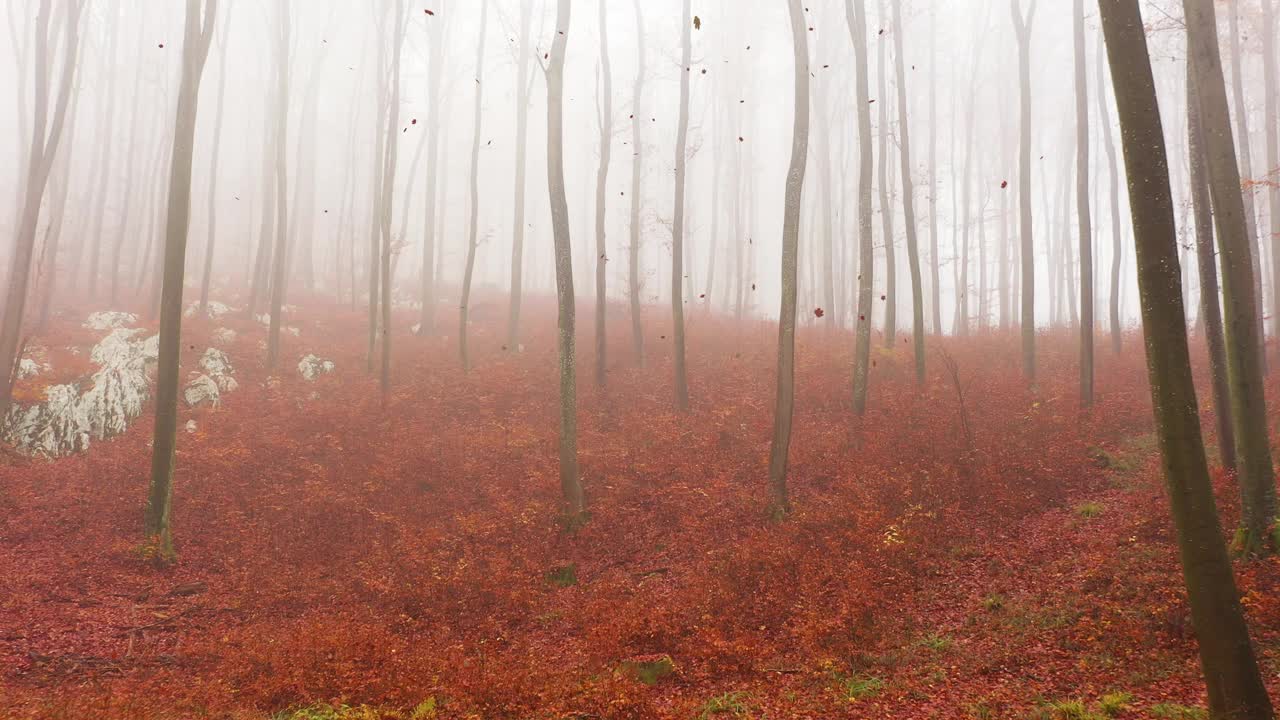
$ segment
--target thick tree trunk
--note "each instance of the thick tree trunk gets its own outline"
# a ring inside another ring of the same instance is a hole
[[[556,33],[553,40],[546,72],[548,99],[548,131],[547,152],[548,180],[554,240],[558,314],[558,344],[560,379],[560,427],[559,450],[561,488],[571,523],[579,521],[585,509],[584,493],[578,473],[577,444],[575,345],[575,302],[572,266],[572,252],[564,174],[563,149],[563,95],[565,58],[571,11],[570,0],[557,0]]]
[[[773,436],[771,444],[769,476],[772,515],[779,518],[789,510],[786,475],[794,407],[795,331],[797,309],[797,269],[801,203],[807,161],[810,107],[809,89],[810,85],[807,28],[800,0],[788,0],[794,52],[794,120],[791,158],[785,185],[781,275],[782,293],[779,318],[777,376]]]
[[[200,82],[215,22],[218,0],[206,0],[202,23],[199,0],[187,0],[181,77],[170,166],[159,343],[159,359],[150,490],[145,516],[145,532],[152,539],[161,558],[174,559],[170,512],[175,452],[180,368],[182,307],[191,192],[192,160]]]
[[[1148,373],[1163,464],[1189,602],[1208,691],[1210,717],[1243,720],[1269,720],[1274,716],[1252,649],[1230,563],[1223,542],[1202,440],[1181,295],[1173,206],[1162,125],[1138,0],[1099,0],[1121,126],[1137,249],[1143,325],[1147,346]]]
[[[1210,181],[1213,210],[1221,252],[1225,326],[1240,485],[1242,495],[1239,546],[1243,552],[1269,554],[1275,547],[1269,531],[1276,518],[1275,480],[1270,450],[1262,369],[1259,359],[1261,342],[1256,321],[1260,305],[1254,293],[1252,250],[1248,244],[1241,188],[1218,45],[1216,15],[1213,5],[1199,0],[1183,0],[1188,32],[1188,52],[1198,96]]]

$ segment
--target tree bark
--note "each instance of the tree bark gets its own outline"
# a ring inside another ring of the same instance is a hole
[[[606,319],[607,294],[606,195],[613,131],[612,104],[612,74],[609,53],[607,2],[598,5],[601,68],[600,107],[600,155],[596,181],[595,216],[595,380],[597,387],[604,387],[606,380],[607,354]]]
[[[1032,0],[1027,12],[1023,14],[1020,5],[1021,0],[1011,0],[1013,20],[1018,43],[1020,90],[1019,186],[1021,258],[1021,325],[1023,374],[1032,383],[1036,374],[1036,360],[1035,280],[1031,180],[1031,122],[1030,35],[1038,0]]]
[[[276,230],[272,271],[270,314],[268,335],[267,366],[269,371],[275,371],[279,360],[283,305],[288,258],[286,246],[288,235],[288,211],[287,142],[290,77],[289,71],[291,23],[289,2],[283,0],[276,6],[279,14],[276,32],[276,140],[275,144],[276,204]]]
[[[459,320],[459,350],[461,363],[464,371],[469,370],[470,362],[468,343],[469,305],[478,241],[478,212],[479,200],[478,177],[478,160],[482,128],[483,76],[488,4],[488,0],[481,0],[481,14],[477,47],[476,76],[474,107],[474,131],[471,151],[470,180],[470,211],[467,252],[461,294]]]
[[[1092,406],[1094,394],[1094,311],[1092,227],[1089,180],[1089,160],[1090,146],[1084,22],[1084,0],[1075,0],[1073,12],[1077,141],[1076,187],[1077,221],[1079,232],[1080,313],[1079,318],[1080,348],[1080,402],[1083,407]]]
[[[782,293],[779,318],[777,376],[773,435],[771,445],[769,475],[772,515],[779,518],[789,510],[786,475],[794,407],[795,329],[797,310],[797,268],[801,205],[808,153],[810,102],[809,93],[810,85],[807,27],[800,0],[788,0],[794,53],[794,118],[791,160],[785,184],[781,274]]]
[[[174,559],[170,513],[176,440],[178,387],[180,370],[182,305],[190,207],[192,162],[200,83],[215,23],[218,0],[206,0],[202,22],[199,0],[187,0],[181,78],[176,114],[170,168],[159,342],[159,359],[150,490],[144,521],[146,535],[151,538],[160,557],[167,560]]]
[[[1103,60],[1105,49],[1100,43],[1097,73],[1099,124],[1102,129],[1103,144],[1107,155],[1110,190],[1110,213],[1112,241],[1112,253],[1110,269],[1110,290],[1109,294],[1111,343],[1113,354],[1119,355],[1123,347],[1123,329],[1121,325],[1121,267],[1123,256],[1120,193],[1121,184],[1118,167],[1116,146],[1113,137],[1111,115],[1108,106],[1104,70],[1106,64]]]
[[[682,412],[689,408],[689,393],[687,379],[685,344],[683,281],[686,271],[684,264],[684,237],[687,161],[687,140],[689,129],[689,103],[692,47],[692,17],[690,0],[682,0],[682,53],[680,67],[680,92],[678,124],[675,152],[675,194],[672,227],[672,265],[671,288],[674,348],[674,387],[676,408]]]
[[[510,278],[510,287],[507,348],[515,353],[519,348],[519,333],[523,286],[523,267],[526,206],[526,189],[529,99],[533,77],[529,66],[533,50],[530,46],[533,8],[533,2],[521,3],[521,41],[519,53],[517,85],[515,183],[513,207],[513,233]]]
[[[924,308],[922,281],[914,207],[914,192],[910,154],[910,139],[905,64],[903,56],[903,38],[904,28],[901,16],[901,0],[894,0],[893,7],[895,58],[897,81],[897,97],[899,116],[900,152],[903,194],[904,217],[913,305],[913,343],[917,383],[923,383],[925,379]]]
[[[560,385],[560,427],[559,450],[561,488],[569,518],[576,523],[585,511],[584,493],[578,473],[577,442],[575,343],[575,298],[572,268],[572,252],[564,173],[563,148],[563,101],[564,67],[571,12],[570,0],[557,0],[556,33],[553,40],[546,72],[548,99],[548,132],[547,151],[548,181],[554,240],[558,314],[558,342]]]
[[[859,250],[857,316],[853,382],[853,403],[855,412],[860,416],[865,413],[869,375],[874,283],[874,258],[872,212],[873,157],[872,152],[866,17],[865,0],[845,0],[846,19],[855,51],[855,86],[859,143],[858,208]],[[940,326],[935,314],[935,331],[940,332]],[[936,271],[936,248],[933,257]],[[935,274],[934,287],[936,291],[937,283]]]
[[[644,151],[640,108],[642,103],[646,66],[644,21],[640,0],[633,0],[636,21],[637,69],[633,87],[632,119],[633,156],[631,182],[629,265],[629,298],[634,359],[638,366],[644,366],[644,342],[642,325],[640,292],[641,284],[639,267],[641,244],[640,212],[641,206],[641,187]]]

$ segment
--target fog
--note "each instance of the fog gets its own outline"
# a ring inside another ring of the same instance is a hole
[[[863,717],[1270,717],[1278,620],[1273,446],[1280,306],[1280,114],[1273,0],[6,0],[0,71],[0,271],[0,697],[0,717],[454,718]]]

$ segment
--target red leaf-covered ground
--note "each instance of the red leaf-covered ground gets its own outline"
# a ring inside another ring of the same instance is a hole
[[[385,404],[365,366],[364,312],[315,301],[288,319],[302,334],[286,338],[281,382],[266,384],[264,326],[246,318],[187,321],[184,344],[192,367],[217,326],[240,333],[230,353],[242,386],[218,410],[182,411],[199,429],[179,436],[174,515],[179,563],[162,569],[146,558],[140,530],[149,464],[150,415],[143,415],[126,435],[59,462],[0,459],[0,716],[20,718],[203,718],[332,717],[345,705],[351,716],[484,718],[1055,718],[1052,704],[1078,699],[1091,709],[1105,693],[1128,693],[1118,717],[1154,717],[1201,704],[1203,692],[1154,449],[1140,338],[1131,336],[1121,357],[1100,349],[1097,406],[1081,413],[1075,400],[1074,340],[1069,333],[1042,335],[1039,385],[1029,390],[1021,378],[1015,338],[998,335],[931,341],[929,382],[916,388],[908,348],[875,351],[869,412],[860,420],[848,409],[852,339],[815,327],[800,332],[796,426],[789,474],[795,510],[781,523],[768,518],[765,482],[773,397],[774,327],[691,315],[689,344],[693,410],[674,412],[663,312],[651,313],[648,365],[635,367],[619,321],[606,391],[580,373],[580,454],[591,519],[575,532],[561,526],[556,456],[554,308],[532,302],[522,354],[503,350],[503,302],[494,297],[473,309],[473,371],[461,372],[454,339],[395,334],[393,389]],[[1238,567],[1268,682],[1280,672],[1280,565],[1268,560]],[[293,366],[308,351],[336,361],[337,372],[308,384]],[[955,386],[936,349],[955,358],[974,441],[967,442]],[[636,665],[668,659],[672,672],[646,685]],[[1233,484],[1218,477],[1227,525],[1234,521]],[[67,314],[51,332],[72,336],[79,317]],[[417,318],[406,310],[395,323],[405,329]]]

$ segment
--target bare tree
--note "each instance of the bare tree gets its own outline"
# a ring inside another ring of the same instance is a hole
[[[470,171],[470,213],[467,250],[460,301],[459,326],[459,346],[460,358],[464,371],[470,368],[468,346],[469,303],[478,241],[478,217],[479,203],[478,170],[479,152],[482,128],[482,112],[484,57],[489,0],[481,0],[481,12],[477,50],[474,108],[474,127]]]
[[[1170,505],[1177,532],[1180,557],[1208,693],[1210,717],[1267,720],[1274,717],[1251,645],[1230,563],[1222,537],[1200,429],[1180,285],[1173,204],[1163,132],[1139,0],[1100,0],[1102,21],[1121,126],[1137,250],[1142,313],[1151,392]]]
[[[563,103],[565,58],[571,14],[571,0],[557,0],[556,25],[546,71],[548,121],[547,162],[549,191],[555,250],[555,269],[558,311],[558,342],[560,385],[560,429],[559,452],[561,486],[569,518],[579,520],[585,508],[584,493],[578,473],[577,443],[575,343],[575,299],[572,268],[572,253],[568,209],[565,186],[563,152]]]
[[[1123,341],[1120,308],[1120,294],[1122,251],[1120,196],[1121,182],[1118,169],[1117,153],[1112,130],[1112,117],[1108,107],[1104,70],[1107,64],[1102,60],[1106,48],[1099,42],[1097,69],[1097,87],[1099,124],[1102,130],[1103,143],[1108,161],[1112,247],[1109,300],[1110,318],[1109,326],[1113,353],[1119,355],[1122,350]]]
[[[901,8],[902,0],[893,0],[893,9],[895,59],[897,80],[897,99],[899,115],[899,138],[903,196],[904,217],[913,305],[913,343],[917,383],[923,383],[925,378],[924,315],[923,291],[914,208],[914,192],[910,154],[910,135],[908,123],[908,110],[905,63],[903,56],[903,27]]]
[[[523,262],[526,203],[526,188],[529,100],[533,79],[530,61],[534,50],[529,46],[532,32],[533,2],[521,2],[521,41],[519,53],[517,85],[516,142],[514,206],[507,347],[513,351],[519,349],[519,331],[523,286]]]
[[[1089,180],[1090,168],[1089,117],[1086,72],[1086,49],[1084,25],[1084,0],[1075,0],[1073,12],[1077,146],[1076,185],[1077,222],[1079,230],[1080,288],[1080,397],[1082,406],[1092,406],[1094,390],[1094,312],[1092,229]]]
[[[608,173],[611,156],[613,127],[612,108],[612,74],[610,62],[606,2],[598,5],[600,45],[601,80],[599,117],[600,135],[599,164],[597,174],[595,204],[595,285],[595,383],[603,388],[606,378],[607,354],[606,320],[607,294],[606,195]]]
[[[872,214],[873,157],[872,152],[866,17],[865,0],[845,0],[846,18],[855,51],[856,94],[855,99],[858,114],[859,156],[858,201],[859,253],[857,317],[853,385],[853,400],[855,412],[860,416],[865,412],[869,373],[874,281],[874,258]],[[935,317],[935,330],[940,330]],[[934,257],[936,268],[936,249]]]
[[[146,535],[152,539],[161,558],[174,559],[170,513],[176,440],[178,388],[180,367],[182,306],[191,193],[192,160],[200,84],[216,20],[218,0],[206,0],[202,21],[199,0],[186,0],[186,9],[182,66],[170,168],[159,342],[159,359],[150,488],[144,523]]]
[[[229,3],[219,34],[223,39],[219,51],[218,74],[214,133],[211,154],[211,163],[207,213],[208,223],[201,284],[200,303],[201,311],[205,311],[208,304],[215,248],[218,213],[217,199],[217,183],[221,141],[224,113],[224,102],[226,78],[227,44],[226,39],[230,16],[230,5]],[[94,258],[96,268],[96,254]]]
[[[289,66],[290,60],[291,14],[290,3],[286,0],[277,3],[276,54],[276,141],[274,145],[276,166],[276,234],[273,255],[273,266],[267,356],[268,369],[274,371],[278,363],[280,348],[280,337],[288,260],[286,246],[288,235],[288,177],[286,161],[290,78]]]
[[[680,93],[677,136],[675,147],[675,194],[672,225],[672,264],[671,285],[674,349],[674,369],[675,403],[678,410],[688,410],[689,396],[686,367],[683,292],[685,271],[684,264],[684,244],[688,133],[689,129],[689,104],[692,44],[692,17],[690,0],[682,0],[682,53],[680,65]]]
[[[1026,14],[1022,12],[1020,0],[1011,0],[1012,16],[1018,44],[1020,91],[1019,189],[1021,253],[1021,320],[1023,375],[1030,381],[1034,380],[1036,371],[1035,348],[1036,331],[1035,320],[1035,281],[1031,184],[1031,122],[1030,35],[1038,0],[1032,0]]]
[[[644,20],[640,0],[633,0],[636,23],[637,55],[637,68],[633,88],[633,99],[631,111],[633,153],[631,183],[629,258],[629,299],[631,319],[633,352],[637,365],[644,365],[644,344],[641,311],[642,307],[640,298],[641,274],[639,269],[642,231],[640,224],[641,188],[644,149],[640,108],[642,104],[646,67]]]
[[[1242,497],[1239,548],[1247,554],[1269,554],[1275,549],[1269,530],[1276,517],[1276,493],[1269,439],[1257,320],[1259,305],[1254,290],[1252,252],[1247,239],[1243,201],[1219,50],[1215,9],[1212,4],[1195,0],[1184,0],[1188,40],[1188,54],[1198,95],[1204,149],[1207,157],[1213,210],[1221,254],[1225,328],[1240,486]]]
[[[779,319],[777,377],[773,435],[771,445],[769,475],[772,516],[779,517],[789,510],[786,476],[794,407],[795,329],[797,310],[797,268],[801,204],[808,152],[810,103],[810,82],[807,28],[800,0],[788,0],[794,53],[794,122],[790,165],[785,184],[781,274],[782,292]]]
[[[441,94],[441,82],[446,56],[444,50],[446,36],[441,22],[431,15],[425,15],[431,47],[428,72],[427,149],[427,179],[425,193],[424,239],[421,274],[421,312],[419,322],[419,335],[429,335],[435,332],[435,307],[437,299],[434,264],[440,254],[436,247],[437,199],[438,192],[441,106],[444,100]],[[519,290],[513,286],[513,313],[517,316],[511,323],[512,328],[518,329]],[[517,214],[516,233],[522,239],[523,217]],[[522,212],[523,184],[518,185],[518,207]],[[522,157],[524,143],[520,141],[516,156]],[[526,96],[521,108],[527,108],[528,100],[526,83]],[[513,266],[518,269],[521,265],[513,256]]]
[[[17,361],[41,205],[48,179],[62,136],[73,86],[80,42],[78,25],[85,0],[67,0],[64,7],[61,45],[63,50],[61,75],[56,88],[56,100],[50,109],[50,96],[53,89],[51,47],[59,42],[50,33],[51,0],[41,0],[36,18],[34,95],[33,99],[34,119],[28,155],[23,204],[9,268],[9,281],[5,299],[3,320],[0,326],[0,419],[7,413],[12,397],[12,379]]]

